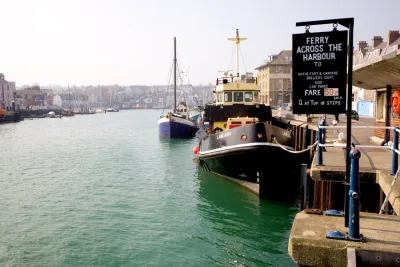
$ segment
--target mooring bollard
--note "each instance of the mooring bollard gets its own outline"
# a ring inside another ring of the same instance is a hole
[[[323,126],[324,122],[323,121],[319,124],[318,131],[318,151],[317,149],[318,155],[318,159],[317,166],[319,166],[323,165],[323,159],[322,157],[323,147],[319,145],[321,144],[324,144],[323,139],[323,131],[324,129],[320,127]]]
[[[360,192],[359,169],[359,160],[361,156],[361,152],[357,149],[353,149],[350,153],[351,165],[350,185],[349,196],[349,224],[348,239],[355,241],[361,241],[364,239],[360,233],[360,220],[359,216]]]
[[[391,175],[395,175],[397,171],[398,167],[398,155],[396,151],[399,147],[399,143],[398,142],[399,136],[398,127],[395,127],[394,129],[393,146],[392,163],[392,168]]]

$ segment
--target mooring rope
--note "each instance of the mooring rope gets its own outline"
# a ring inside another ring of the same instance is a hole
[[[318,141],[317,141],[312,145],[305,149],[300,151],[296,151],[290,150],[286,148],[277,141],[275,137],[274,139],[275,143],[279,145],[280,147],[286,151],[290,152],[291,153],[296,154],[305,152],[309,150],[318,144]]]

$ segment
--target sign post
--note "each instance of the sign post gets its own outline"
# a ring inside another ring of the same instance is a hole
[[[344,212],[345,218],[345,227],[349,226],[349,198],[350,166],[351,138],[352,82],[353,60],[353,40],[354,18],[342,18],[326,20],[301,22],[297,22],[295,26],[305,26],[307,30],[305,34],[300,35],[294,34],[293,37],[293,70],[293,114],[325,114],[330,113],[334,114],[343,113],[347,101],[347,109],[345,109],[347,116],[346,164]],[[315,33],[308,33],[311,25],[333,24],[334,28],[332,32]],[[343,86],[343,70],[346,60],[348,64],[347,69],[347,100],[344,91],[346,80]],[[348,52],[346,55],[347,45],[347,39],[343,39],[347,31],[336,31],[338,23],[348,29]],[[316,76],[320,76],[317,67],[324,68],[322,72],[323,77],[313,78]],[[323,88],[322,92],[318,90],[322,81]],[[300,47],[301,57],[295,49]],[[327,105],[326,101],[333,101],[332,105]],[[333,74],[324,75],[324,72],[333,72]],[[315,88],[310,88],[311,85],[318,86]],[[306,46],[303,51],[301,45]],[[340,50],[339,49],[339,43],[342,43]],[[314,49],[309,46],[314,44]],[[346,56],[343,60],[343,52]],[[318,72],[318,74],[311,73],[309,72]],[[308,91],[313,89],[317,91]],[[303,104],[305,100],[307,105]],[[320,104],[325,101],[324,105]],[[314,84],[310,83],[314,80]],[[301,100],[302,105],[299,105]],[[324,77],[331,76],[331,78]]]

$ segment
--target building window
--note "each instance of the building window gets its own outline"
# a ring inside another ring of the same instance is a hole
[[[243,102],[243,92],[234,92],[234,102]]]
[[[354,100],[355,98],[355,94],[353,92],[352,97],[352,102],[356,101]]]
[[[379,56],[380,54],[380,49],[376,49],[375,51],[374,49],[374,56]]]

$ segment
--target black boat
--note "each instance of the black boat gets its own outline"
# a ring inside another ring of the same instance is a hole
[[[259,89],[257,82],[252,73],[247,73],[239,78],[239,70],[235,76],[225,73],[225,77],[217,79],[215,91],[215,103],[205,106],[203,120],[203,128],[196,134],[200,141],[194,152],[198,157],[201,165],[207,170],[240,183],[249,182],[258,188],[260,196],[270,194],[272,189],[276,191],[276,186],[294,184],[300,181],[300,176],[294,179],[296,173],[300,172],[301,163],[308,161],[308,151],[300,153],[294,152],[292,134],[290,130],[284,129],[273,124],[272,112],[270,106],[258,103]],[[240,37],[237,29],[236,38],[228,38],[237,43],[237,49],[241,40],[247,40]]]

